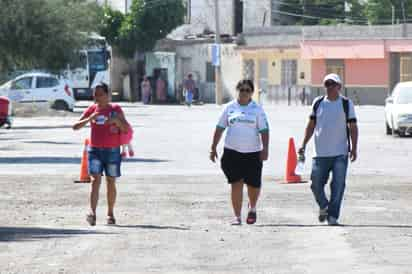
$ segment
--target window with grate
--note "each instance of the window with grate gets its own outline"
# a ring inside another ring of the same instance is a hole
[[[344,84],[345,82],[344,78],[345,72],[344,60],[338,59],[329,59],[331,60],[326,60],[326,73],[328,74],[333,73],[338,74]]]
[[[282,69],[281,81],[281,85],[284,86],[292,86],[297,84],[297,60],[291,59],[285,59],[287,60],[282,60],[282,66],[281,71]]]
[[[401,82],[408,81],[412,81],[412,54],[410,53],[402,53],[400,56],[400,80]]]
[[[253,81],[254,81],[255,69],[255,63],[253,59],[248,59],[243,61],[243,78],[245,79],[249,79]]]

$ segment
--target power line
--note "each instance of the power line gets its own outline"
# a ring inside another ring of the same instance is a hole
[[[323,20],[321,19],[332,20],[341,20],[339,21],[349,20],[353,22],[364,23],[362,24],[366,24],[369,22],[366,20],[358,20],[351,18],[347,17],[345,18],[333,17],[335,18],[328,17],[324,17],[308,15],[294,13],[277,10],[272,10],[272,13],[276,13],[278,14],[290,16],[295,17],[310,19]]]
[[[336,16],[332,17],[322,16],[318,16],[315,14],[308,15],[306,14],[301,14],[273,9],[272,8],[272,13],[274,13],[295,17],[320,20],[322,19],[331,20],[349,21],[358,23],[367,24],[370,22],[368,18],[364,18],[347,16]],[[282,5],[293,7],[300,7],[300,5],[296,5],[280,1],[273,0],[273,1]],[[381,24],[391,23],[393,19],[380,19],[382,20],[374,21],[378,24],[383,23]],[[412,22],[412,19],[408,19],[404,18],[405,23],[406,22]],[[311,8],[311,11],[315,11],[316,13],[316,9]],[[325,9],[327,8],[323,8],[321,9]],[[319,6],[318,9],[320,9]]]

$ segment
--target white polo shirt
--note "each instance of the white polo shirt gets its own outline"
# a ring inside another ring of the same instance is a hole
[[[252,100],[248,105],[240,105],[237,100],[233,100],[224,106],[224,109],[220,117],[217,127],[227,130],[224,147],[230,149],[243,153],[248,153],[260,151],[262,150],[262,143],[260,133],[267,132],[269,131],[269,124],[265,113],[262,107]]]

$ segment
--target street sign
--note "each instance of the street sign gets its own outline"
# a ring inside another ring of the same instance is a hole
[[[213,44],[212,47],[212,65],[215,66],[220,66],[220,57],[221,59],[220,48],[221,50],[220,44]]]

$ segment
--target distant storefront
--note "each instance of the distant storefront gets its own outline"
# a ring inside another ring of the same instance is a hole
[[[311,80],[312,90],[318,93],[322,93],[322,80],[324,75],[328,73],[337,73],[342,77],[344,84],[342,93],[352,98],[357,104],[368,104],[383,105],[385,99],[395,84],[401,81],[412,81],[412,39],[378,39],[374,40],[346,40],[342,41],[336,40],[306,40],[301,43],[301,58],[311,61]]]

